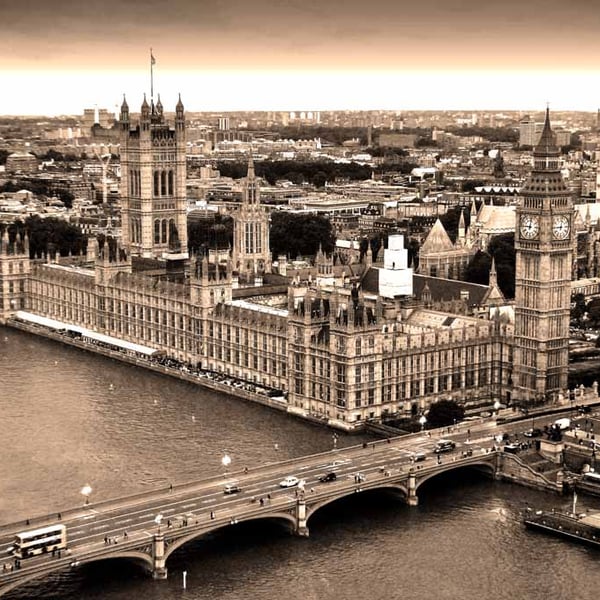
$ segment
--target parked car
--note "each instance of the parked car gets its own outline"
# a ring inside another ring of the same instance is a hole
[[[280,487],[287,488],[292,487],[298,485],[299,481],[298,477],[292,476],[288,476],[278,484]]]
[[[336,473],[334,472],[330,472],[323,475],[318,478],[318,481],[323,482],[329,482],[336,481],[337,477]]]
[[[415,452],[412,456],[412,460],[415,462],[420,462],[426,460],[426,453],[421,451],[417,451],[419,452]]]

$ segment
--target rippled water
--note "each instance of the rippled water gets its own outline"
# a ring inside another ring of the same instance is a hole
[[[420,506],[409,508],[392,495],[365,494],[325,507],[309,521],[310,538],[296,538],[270,524],[239,525],[185,547],[168,560],[169,580],[156,582],[126,562],[108,561],[83,567],[73,573],[59,575],[14,592],[9,598],[99,599],[120,600],[143,597],[147,600],[261,599],[285,597],[290,600],[390,599],[439,600],[502,598],[537,599],[543,597],[589,599],[598,597],[600,551],[524,530],[519,514],[527,505],[539,507],[568,506],[570,500],[460,472],[419,489]],[[0,463],[0,522],[63,509],[81,502],[80,487],[89,482],[98,500],[219,473],[224,450],[232,457],[234,466],[284,459],[331,448],[331,432],[261,407],[8,329],[0,329],[0,439],[3,447]],[[364,437],[340,436],[339,445],[360,444]],[[600,500],[580,497],[580,507],[600,508]],[[182,571],[187,571],[187,590],[182,590]]]

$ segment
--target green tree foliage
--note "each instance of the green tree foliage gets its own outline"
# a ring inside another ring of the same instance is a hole
[[[447,211],[447,213],[441,216],[440,219],[452,241],[456,241],[458,234],[458,227],[460,220],[461,213],[464,213],[465,223],[465,227],[468,227],[470,223],[470,211],[462,207],[457,206]]]
[[[214,220],[188,220],[188,225],[187,229],[188,237],[188,249],[195,252],[208,249],[223,249],[233,245],[233,220],[231,216],[216,214]]]
[[[581,322],[586,312],[587,307],[586,306],[585,295],[581,293],[576,293],[571,298],[571,306],[570,317],[572,321],[579,325]]]
[[[401,148],[384,146],[378,146],[376,147],[371,147],[366,149],[366,152],[370,154],[373,157],[384,157],[387,159],[394,157],[403,158],[409,156],[409,152],[406,150]]]
[[[323,216],[311,214],[293,214],[281,211],[272,212],[270,232],[270,245],[273,256],[284,255],[294,258],[299,255],[315,255],[321,245],[323,252],[330,253],[334,250],[335,237],[329,220]]]
[[[427,416],[427,427],[432,428],[443,427],[452,425],[456,422],[461,421],[464,417],[464,408],[455,401],[453,400],[441,400],[434,403],[430,406]]]
[[[592,327],[598,327],[600,324],[600,298],[595,298],[589,301],[587,306],[587,310],[589,322]]]
[[[272,129],[278,132],[281,138],[295,140],[320,138],[322,142],[329,143],[338,146],[342,145],[346,141],[359,138],[359,143],[363,146],[367,144],[367,127],[342,127],[334,126],[294,124],[294,125],[273,127]]]
[[[480,250],[478,250],[469,263],[465,272],[465,280],[469,282],[486,285],[489,283],[489,273],[491,265],[491,259],[490,255]]]
[[[462,182],[461,188],[463,192],[473,192],[476,187],[480,187],[486,185],[486,181],[477,179],[469,180]]]
[[[26,218],[24,222],[18,220],[8,230],[19,231],[23,237],[27,231],[29,237],[30,255],[31,259],[47,253],[51,255],[58,251],[61,256],[66,256],[70,253],[77,255],[81,252],[85,252],[87,247],[87,240],[78,227],[72,225],[61,219],[51,217],[44,219],[35,214]]]
[[[468,127],[451,127],[447,128],[447,131],[455,135],[465,137],[479,136],[492,142],[507,142],[514,143],[518,142],[519,137],[519,133],[518,129],[511,127],[504,127],[500,128],[479,126],[472,126]]]
[[[514,233],[509,233],[493,237],[488,246],[488,251],[490,255],[494,257],[496,266],[498,284],[502,292],[507,299],[514,299],[515,289],[515,260]]]
[[[320,187],[326,182],[332,182],[338,178],[354,180],[363,180],[371,177],[371,168],[357,163],[339,164],[332,161],[321,160],[319,161],[264,161],[255,163],[255,169],[256,175],[265,178],[269,184],[273,185],[279,180],[289,180],[295,183],[302,183],[307,182]],[[219,161],[216,166],[222,176],[238,179],[247,176],[247,163],[238,162],[238,163]]]
[[[19,179],[6,181],[0,188],[0,192],[16,192],[24,189],[31,191],[35,196],[50,197],[56,196],[64,203],[67,208],[71,208],[74,198],[73,194],[64,188],[60,187],[55,187],[45,181],[33,178]]]

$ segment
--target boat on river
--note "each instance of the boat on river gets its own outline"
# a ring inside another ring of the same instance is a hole
[[[600,547],[600,512],[586,512],[579,514],[575,511],[577,497],[575,493],[572,512],[559,511],[555,510],[547,511],[528,511],[523,522],[528,528],[538,530],[550,534],[570,539],[574,541]]]

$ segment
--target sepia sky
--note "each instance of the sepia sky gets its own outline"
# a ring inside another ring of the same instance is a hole
[[[498,0],[492,3],[473,0],[186,0],[21,0],[2,3],[0,10],[0,79],[3,91],[0,114],[43,114],[80,113],[84,106],[115,107],[125,92],[133,110],[149,90],[149,47],[156,58],[155,87],[169,111],[180,91],[187,110],[262,109],[266,110],[387,109],[541,109],[548,101],[553,108],[597,110],[600,85],[600,11],[588,0]]]

